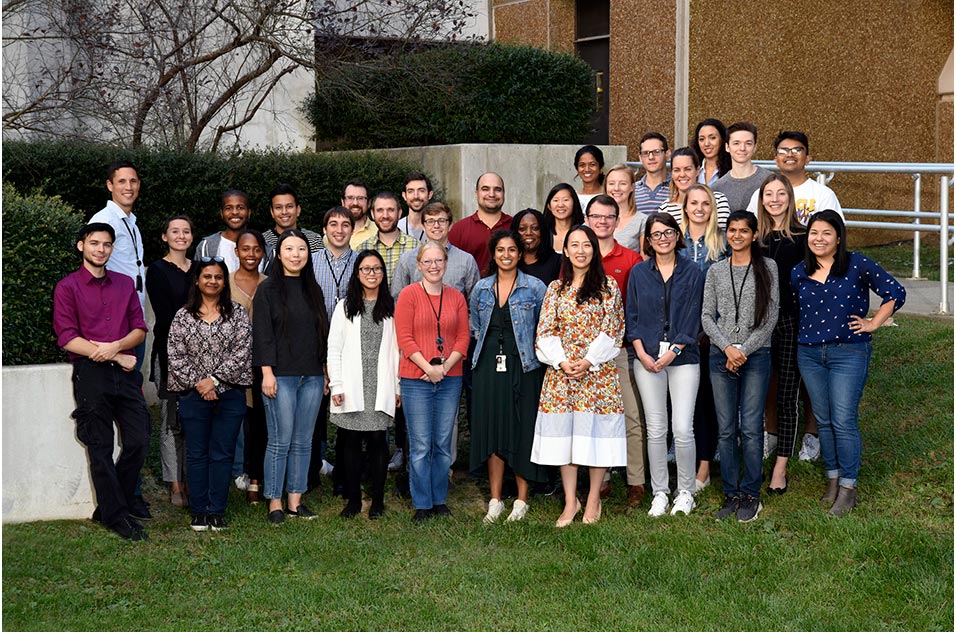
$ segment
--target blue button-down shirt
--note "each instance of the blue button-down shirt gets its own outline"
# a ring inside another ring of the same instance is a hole
[[[685,345],[681,354],[672,362],[673,366],[699,363],[698,339],[701,332],[701,312],[704,277],[697,265],[685,257],[677,256],[674,270],[665,287],[662,277],[656,266],[656,259],[652,258],[636,265],[631,272],[628,283],[626,309],[626,333],[629,340],[641,340],[645,350],[651,357],[658,359],[659,343],[665,339],[664,324],[669,320],[669,327],[666,338],[670,343]],[[669,316],[665,309],[665,288],[669,297]]]
[[[851,316],[865,317],[869,309],[869,293],[870,289],[883,298],[883,303],[894,299],[894,312],[903,306],[906,295],[905,288],[891,275],[875,262],[863,255],[850,252],[847,273],[841,277],[831,273],[823,283],[813,279],[807,274],[804,262],[798,263],[791,272],[791,286],[799,308],[799,324],[798,343],[810,345],[839,342],[843,343],[868,342],[873,338],[868,332],[854,333],[849,326]]]
[[[328,317],[330,322],[334,308],[338,301],[344,299],[347,291],[348,284],[352,274],[356,256],[353,249],[349,248],[337,257],[332,256],[331,251],[327,249],[323,249],[311,255],[316,280],[322,290]]]
[[[519,271],[514,290],[508,300],[510,315],[523,371],[528,372],[541,366],[534,349],[535,335],[543,299],[547,289],[543,282],[536,278]],[[481,353],[493,310],[497,301],[494,291],[494,284],[497,277],[493,275],[482,279],[475,285],[470,301],[470,317],[471,335],[478,341],[472,356],[472,365],[476,366]]]

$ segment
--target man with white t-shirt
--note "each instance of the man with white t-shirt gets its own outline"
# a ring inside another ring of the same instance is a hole
[[[239,267],[239,260],[236,250],[238,236],[247,226],[251,213],[247,194],[237,189],[229,189],[222,194],[220,213],[226,229],[203,238],[196,248],[195,259],[219,257],[223,259],[230,273],[236,271]]]
[[[775,152],[775,161],[781,173],[787,177],[794,190],[794,199],[798,220],[806,226],[809,216],[819,211],[829,209],[834,210],[843,218],[842,208],[834,192],[828,187],[809,177],[806,168],[811,160],[808,137],[804,133],[797,131],[783,131],[778,135],[773,144]],[[759,189],[751,197],[747,210],[753,213],[757,212]]]

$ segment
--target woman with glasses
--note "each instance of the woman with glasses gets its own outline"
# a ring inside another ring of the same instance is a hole
[[[384,259],[376,250],[363,250],[357,257],[344,299],[335,306],[331,322],[328,349],[328,370],[331,399],[331,422],[337,426],[336,442],[339,470],[343,471],[346,505],[339,515],[349,519],[362,511],[361,481],[363,464],[363,442],[367,447],[368,474],[371,484],[369,519],[376,519],[384,515],[384,492],[389,455],[386,431],[392,426],[396,408],[400,403],[398,376],[399,355],[394,320],[395,302],[389,292]]]
[[[694,507],[696,449],[694,441],[693,420],[700,371],[698,345],[702,293],[704,276],[696,264],[676,252],[685,247],[676,219],[666,213],[656,213],[647,218],[644,253],[647,259],[634,267],[629,278],[626,316],[627,338],[631,340],[637,356],[634,372],[645,413],[648,458],[653,496],[649,516],[664,516],[669,506],[670,485],[667,460],[668,394],[671,402],[671,424],[673,429],[677,467],[677,493],[670,515],[689,514]]]
[[[550,190],[546,198],[543,214],[546,228],[552,237],[552,245],[556,253],[560,256],[563,252],[562,248],[568,231],[573,227],[584,223],[583,207],[573,187],[566,183],[559,183]]]
[[[740,523],[756,520],[761,510],[760,491],[762,480],[763,417],[771,369],[770,339],[778,314],[778,279],[774,262],[761,256],[757,236],[757,218],[745,209],[731,214],[728,224],[728,240],[731,250],[730,258],[715,264],[706,274],[702,311],[702,327],[710,339],[709,358],[702,358],[702,363],[708,363],[719,427],[720,469],[725,500],[716,517],[721,520],[735,516]]]
[[[151,364],[151,379],[156,385],[160,403],[160,455],[163,481],[170,485],[170,501],[174,506],[188,507],[188,498],[185,486],[185,457],[183,436],[179,418],[178,394],[167,390],[168,370],[168,343],[169,331],[174,315],[186,303],[194,278],[194,262],[187,258],[187,251],[193,243],[193,223],[187,216],[175,216],[166,221],[161,237],[167,248],[167,253],[163,258],[152,263],[145,272],[146,290],[155,315]]]
[[[790,283],[799,306],[798,363],[801,375],[806,385],[818,424],[821,448],[828,484],[821,502],[830,507],[829,515],[839,516],[851,511],[858,503],[857,485],[862,449],[862,442],[858,425],[859,405],[869,370],[872,334],[905,302],[905,289],[877,263],[862,255],[847,251],[845,225],[838,212],[827,209],[811,215],[807,227],[807,249],[805,259],[792,270]],[[871,290],[884,299],[872,319],[866,319]]]
[[[613,198],[618,205],[619,211],[618,225],[614,232],[614,237],[623,247],[639,252],[641,247],[641,241],[647,216],[643,213],[637,211],[635,200],[635,188],[636,176],[634,171],[629,165],[619,164],[610,168],[606,174],[604,183],[605,193]]]
[[[414,522],[422,522],[434,516],[445,516],[451,513],[447,506],[448,474],[451,463],[452,430],[456,423],[462,384],[462,360],[468,351],[469,341],[468,309],[464,296],[457,290],[443,284],[448,255],[445,248],[437,242],[428,241],[418,249],[417,266],[422,276],[422,281],[407,286],[400,292],[395,309],[395,322],[400,354],[399,374],[410,447],[409,463],[410,489],[415,510]]]
[[[600,520],[602,510],[600,492],[607,468],[627,465],[624,409],[618,373],[613,360],[619,355],[623,332],[621,296],[614,278],[605,274],[597,238],[592,228],[583,225],[572,228],[565,240],[561,279],[550,284],[544,299],[537,331],[536,349],[538,358],[547,368],[536,420],[531,460],[538,464],[560,466],[565,499],[564,508],[554,526],[561,528],[569,526],[582,507],[576,493],[579,466],[589,467],[589,488],[583,520],[586,525]]]
[[[530,462],[536,414],[543,376],[543,371],[534,351],[535,330],[546,288],[541,281],[520,271],[518,267],[524,246],[518,236],[508,231],[498,231],[489,240],[490,261],[487,276],[476,285],[470,298],[470,322],[476,345],[473,355],[473,391],[471,417],[471,471],[481,470],[486,463],[491,495],[484,523],[495,523],[503,512],[502,492],[505,467],[510,467],[515,475],[518,494],[507,521],[521,521],[528,511],[529,482],[547,481],[547,469]]]
[[[187,475],[191,495],[192,529],[197,531],[226,529],[225,514],[236,442],[245,414],[245,390],[252,382],[252,331],[245,309],[231,300],[227,266],[220,257],[204,258],[196,266],[195,280],[187,304],[176,313],[169,330],[169,390],[181,393],[180,411],[185,438]]]
[[[544,216],[539,210],[529,208],[516,213],[512,221],[512,228],[518,235],[522,243],[523,254],[518,266],[523,272],[540,280],[546,285],[558,278],[560,272],[561,258],[553,249],[551,232],[546,229]]]
[[[697,182],[697,177],[701,170],[701,163],[696,153],[688,147],[683,147],[675,150],[671,157],[671,170],[670,199],[660,205],[658,211],[669,213],[677,223],[681,222],[685,197],[691,186]],[[730,212],[729,204],[725,196],[718,192],[712,192],[714,199],[718,226],[720,230],[724,230],[726,226],[726,220]]]
[[[328,321],[323,294],[315,279],[309,245],[305,234],[297,229],[286,229],[277,240],[275,262],[270,269],[269,278],[260,285],[254,297],[254,364],[262,369],[262,390],[268,434],[264,467],[264,495],[268,500],[268,521],[275,526],[284,523],[286,515],[295,518],[311,519],[317,516],[302,502],[302,494],[306,491],[314,428],[325,385],[324,368],[327,353]],[[287,500],[285,514],[282,508],[283,489]]]

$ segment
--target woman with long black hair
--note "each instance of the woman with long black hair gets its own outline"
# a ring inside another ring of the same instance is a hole
[[[810,216],[807,228],[807,249],[804,262],[798,264],[791,273],[791,285],[799,306],[798,365],[809,394],[817,422],[828,484],[822,503],[830,507],[830,515],[839,516],[851,511],[858,503],[857,485],[862,451],[862,441],[858,425],[859,407],[870,364],[872,334],[905,302],[906,290],[877,263],[862,255],[846,251],[846,227],[837,211],[827,209]],[[871,319],[867,319],[870,289],[882,297],[884,301]]]
[[[556,253],[560,256],[563,252],[562,248],[568,231],[573,227],[584,223],[584,216],[583,207],[580,202],[577,194],[571,185],[566,183],[559,183],[552,188],[547,195],[543,212],[545,226],[552,237],[552,245]]]
[[[626,440],[624,411],[618,371],[613,361],[619,354],[623,336],[623,303],[616,282],[604,272],[597,236],[589,226],[579,225],[570,230],[565,240],[561,279],[550,283],[544,299],[537,331],[536,351],[538,359],[548,367],[538,409],[531,460],[538,464],[560,466],[565,498],[564,508],[555,524],[560,528],[570,525],[582,507],[576,493],[578,466],[589,467],[589,488],[583,522],[591,525],[600,519],[602,510],[600,492],[607,468],[626,466]]]
[[[331,422],[337,426],[337,452],[339,467],[344,474],[345,506],[340,515],[348,519],[361,512],[361,484],[363,460],[362,443],[366,444],[371,485],[369,519],[375,519],[384,515],[384,493],[388,462],[387,429],[393,425],[396,407],[400,405],[398,369],[399,356],[394,319],[394,300],[389,290],[384,258],[375,250],[365,250],[357,255],[345,297],[334,309],[330,327],[328,351],[328,370],[331,399]]]
[[[736,515],[738,522],[751,522],[757,518],[761,509],[760,490],[762,480],[763,416],[771,370],[770,340],[777,318],[779,290],[775,263],[761,255],[757,234],[757,217],[742,209],[731,214],[728,223],[727,239],[732,256],[711,266],[706,275],[701,316],[702,327],[710,339],[710,376],[718,422],[721,476],[725,501],[717,514],[718,521]],[[743,456],[743,473],[740,469],[741,451]]]
[[[726,148],[728,137],[726,128],[720,120],[713,118],[709,118],[698,123],[691,141],[692,146],[702,167],[697,180],[698,182],[712,187],[719,178],[731,170],[732,162],[730,155]]]
[[[255,311],[253,361],[263,371],[262,390],[268,433],[264,471],[264,496],[269,500],[268,517],[271,524],[282,524],[286,515],[308,519],[316,517],[300,500],[306,490],[313,432],[325,385],[324,368],[327,352],[328,323],[323,294],[315,279],[307,236],[297,229],[286,229],[277,240],[275,261],[270,270],[269,278],[258,287],[253,302]],[[283,488],[287,497],[287,509],[282,511]]]

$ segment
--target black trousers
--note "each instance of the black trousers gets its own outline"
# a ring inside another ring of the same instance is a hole
[[[243,424],[244,442],[244,471],[249,475],[250,479],[258,481],[261,487],[264,481],[264,460],[268,436],[261,390],[262,382],[261,368],[255,367],[253,371],[252,399],[253,403],[252,408],[247,407]]]
[[[108,527],[117,524],[128,518],[128,511],[148,449],[151,430],[151,421],[142,390],[143,377],[140,371],[127,372],[113,362],[94,362],[85,358],[74,360],[72,381],[76,408],[72,415],[75,420],[77,437],[87,449],[92,480],[101,522]],[[113,462],[114,434],[114,421],[118,427],[122,451],[117,461]]]
[[[358,431],[338,428],[336,433],[337,471],[341,468],[343,474],[344,497],[351,506],[360,506],[362,496],[361,491],[362,469],[367,460],[369,470],[368,473],[371,486],[370,493],[373,503],[381,506],[383,502],[388,460],[388,447],[386,431]],[[363,441],[367,447],[367,459],[363,458]]]

